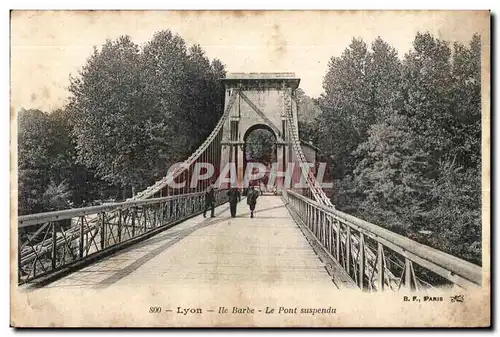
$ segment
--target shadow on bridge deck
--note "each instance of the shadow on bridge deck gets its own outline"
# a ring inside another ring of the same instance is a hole
[[[245,199],[238,204],[237,218],[230,218],[228,204],[216,208],[216,218],[204,218],[200,215],[186,221],[151,238],[119,252],[45,286],[45,288],[88,288],[101,289],[113,286],[173,286],[177,284],[199,286],[229,283],[238,285],[249,283],[263,287],[281,285],[314,288],[336,288],[324,265],[316,255],[285,207],[280,197],[272,196],[262,196],[258,201],[256,217],[251,220]]]

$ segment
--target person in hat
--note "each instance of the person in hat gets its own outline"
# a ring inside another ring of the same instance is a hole
[[[203,217],[206,217],[206,213],[209,208],[211,209],[211,217],[215,217],[214,213],[215,201],[215,191],[213,186],[209,185],[205,193],[205,206],[204,208]]]
[[[256,190],[254,186],[251,186],[248,191],[247,198],[247,204],[249,205],[250,211],[250,217],[253,218],[254,216],[254,212],[258,196],[259,196],[259,191]]]
[[[232,218],[236,217],[237,203],[242,200],[241,199],[241,194],[238,188],[234,187],[227,192],[227,194],[229,198],[230,210],[231,216]]]

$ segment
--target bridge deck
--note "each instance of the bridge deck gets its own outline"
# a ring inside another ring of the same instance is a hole
[[[142,242],[53,282],[45,287],[106,288],[113,285],[130,286],[152,285],[163,286],[172,286],[176,284],[202,286],[230,284],[246,285],[299,287],[303,289],[336,288],[322,263],[312,249],[304,236],[293,220],[279,197],[271,196],[263,196],[259,199],[255,218],[250,220],[248,207],[245,200],[239,203],[236,218],[230,218],[228,205],[224,205],[216,209],[216,217],[204,219],[201,215],[195,217]]]

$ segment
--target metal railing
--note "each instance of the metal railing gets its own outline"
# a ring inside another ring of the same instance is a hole
[[[464,288],[480,287],[482,280],[482,271],[481,267],[412,240],[366,221],[362,220],[310,199],[288,189],[285,197],[292,209],[307,228],[313,234],[317,241],[354,281],[359,288],[372,291],[387,290],[398,290],[402,287],[415,290],[441,286],[443,287],[455,285]]]
[[[145,200],[129,201],[98,206],[27,215],[18,217],[18,282],[21,284],[50,274],[101,251],[154,232],[163,230],[170,225],[180,222],[202,212],[205,206],[204,193],[200,192]],[[216,205],[221,205],[227,201],[227,195],[225,190],[216,190]]]

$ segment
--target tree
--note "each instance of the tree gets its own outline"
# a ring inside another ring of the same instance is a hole
[[[403,102],[402,113],[406,115],[410,126],[418,138],[418,146],[430,154],[429,161],[435,163],[453,147],[452,138],[453,134],[452,91],[453,86],[450,61],[451,51],[447,42],[436,39],[428,33],[424,34],[417,33],[414,43],[414,49],[406,54],[403,66],[401,89]],[[429,177],[437,175],[434,166],[427,173]]]
[[[318,122],[317,117],[321,114],[321,110],[317,102],[306,94],[302,89],[298,88],[295,92],[295,99],[297,106],[298,125],[299,137],[302,140],[310,142],[317,143],[318,127]]]
[[[275,162],[276,158],[276,138],[269,130],[258,129],[251,132],[248,136],[246,142],[246,153],[247,159],[254,161],[261,162],[265,164],[269,164]]]
[[[40,212],[44,209],[39,201],[50,181],[50,157],[51,139],[50,130],[51,130],[49,117],[40,110],[27,110],[21,109],[18,115],[18,174],[19,184],[18,188],[19,208],[19,215]]]
[[[144,47],[141,54],[141,69],[142,95],[144,104],[143,108],[149,117],[148,126],[149,144],[143,148],[151,164],[150,178],[157,179],[165,175],[169,167],[174,163],[184,159],[191,148],[190,132],[191,128],[190,122],[192,118],[186,109],[185,105],[187,101],[185,88],[187,79],[187,47],[185,41],[178,35],[173,34],[168,30],[155,33],[153,37]]]
[[[355,158],[351,155],[358,145],[366,139],[369,127],[384,117],[386,108],[392,104],[393,98],[398,89],[400,78],[400,64],[395,50],[378,37],[373,43],[370,51],[361,39],[353,39],[350,45],[340,57],[332,57],[328,66],[328,70],[323,83],[324,92],[319,101],[323,112],[319,119],[319,142],[321,149],[330,149],[328,152],[335,164],[334,172],[336,177],[340,179],[355,168]]]
[[[401,67],[396,51],[379,37],[372,43],[370,51],[362,39],[353,39],[350,45],[345,50],[340,57],[332,57],[328,66],[328,70],[323,83],[324,92],[318,100],[322,112],[318,117],[315,127],[316,135],[314,140],[324,156],[328,159],[329,167],[334,179],[334,187],[329,196],[336,201],[336,205],[341,208],[358,203],[355,199],[355,188],[352,175],[357,165],[358,158],[354,154],[359,144],[363,143],[368,137],[368,130],[374,124],[382,121],[392,112],[399,91]]]
[[[134,194],[137,188],[143,188],[165,175],[172,164],[187,158],[209,133],[222,113],[222,92],[217,80],[225,75],[223,64],[218,61],[210,63],[199,46],[192,46],[188,52],[186,44],[182,38],[167,30],[158,32],[141,50],[125,35],[114,41],[107,41],[100,50],[96,48],[77,78],[72,79],[70,89],[72,95],[69,108],[75,119],[73,130],[76,140],[79,160],[87,167],[94,169],[99,177],[122,188],[131,187]]]
[[[452,68],[453,85],[452,90],[452,105],[451,112],[453,115],[452,133],[453,153],[457,158],[457,163],[467,168],[472,168],[479,169],[481,162],[481,50],[481,43],[479,35],[475,34],[472,38],[468,47],[458,43],[454,43],[454,48]]]
[[[431,182],[423,177],[421,173],[426,170],[428,154],[417,146],[416,137],[408,126],[408,122],[405,116],[394,114],[385,121],[374,125],[370,128],[368,139],[357,148],[356,154],[360,159],[354,174],[357,191],[363,196],[363,200],[360,204],[358,212],[366,219],[383,225],[399,231],[411,229],[416,230],[421,224],[430,192]]]
[[[417,34],[413,49],[406,55],[402,70],[401,89],[384,115],[383,121],[375,124],[368,130],[369,138],[359,145],[355,153],[359,159],[353,178],[354,191],[359,199],[355,212],[362,217],[447,252],[474,262],[480,262],[481,244],[480,171],[477,158],[480,158],[480,68],[479,37],[474,36],[469,48],[455,43],[453,58],[446,42],[436,39],[429,34]],[[431,231],[431,236],[420,235],[419,230]]]
[[[295,90],[295,100],[297,104],[297,113],[299,122],[308,123],[312,122],[320,115],[321,111],[319,106],[315,100],[310,97],[300,88]]]
[[[400,62],[394,49],[378,37],[372,44],[370,51],[362,40],[354,39],[340,57],[331,57],[323,84],[324,92],[318,101],[322,111],[313,122],[300,124],[302,138],[309,137],[333,163],[334,187],[331,197],[336,207],[442,250],[477,263],[481,261],[481,191],[480,187],[481,167],[481,44],[479,35],[474,35],[469,45],[453,44],[453,54],[448,43],[425,33],[417,33],[411,49]],[[421,234],[422,229],[426,233],[430,231],[432,235]]]
[[[216,59],[210,62],[199,45],[192,46],[188,51],[184,40],[178,35],[173,35],[169,30],[156,33],[151,40],[145,46],[141,57],[143,66],[141,72],[144,84],[144,100],[157,128],[161,128],[162,136],[156,139],[156,146],[150,148],[152,152],[150,158],[156,162],[153,170],[155,179],[165,175],[168,168],[175,162],[186,159],[206,138],[219,120],[223,109],[224,89],[219,79],[225,77],[226,72],[222,63]]]
[[[97,175],[104,180],[123,186],[138,186],[142,185],[149,166],[147,159],[144,155],[147,133],[143,131],[150,122],[149,116],[144,116],[140,94],[139,61],[139,49],[126,35],[114,41],[107,40],[100,51],[96,48],[77,78],[72,78],[69,90],[72,94],[69,107],[74,119],[73,133],[76,139],[79,160],[86,166],[95,169]]]
[[[399,92],[401,79],[401,70],[402,66],[397,54],[396,50],[379,37],[372,43],[371,61],[367,70],[367,74],[371,95],[369,107],[373,110],[374,117],[371,118],[371,121],[381,122],[385,118],[390,116],[395,107]]]
[[[48,114],[56,133],[54,136],[55,148],[51,156],[51,160],[55,168],[54,173],[51,178],[54,181],[65,183],[58,188],[65,187],[68,191],[71,198],[71,204],[76,207],[85,206],[97,199],[102,198],[109,186],[95,176],[95,172],[78,162],[77,155],[76,143],[72,135],[73,128],[71,118],[71,116],[66,109],[58,109]]]
[[[210,87],[212,84],[209,77],[211,72],[209,59],[205,57],[204,52],[199,45],[194,45],[189,48],[189,54],[187,60],[187,68],[185,88],[186,92],[184,106],[185,106],[186,120],[189,124],[189,128],[198,132],[194,133],[197,143],[201,142],[210,132],[214,124],[218,119],[212,108],[213,104],[210,100],[211,96]]]
[[[321,108],[323,109],[325,122],[338,122],[333,125],[340,125],[342,120],[350,128],[342,131],[350,133],[357,139],[366,131],[366,125],[370,125],[364,116],[371,111],[366,106],[371,97],[368,80],[368,67],[371,61],[371,56],[365,43],[360,39],[353,39],[350,45],[343,53],[341,57],[332,57],[328,66],[328,71],[325,77],[323,85],[325,93],[321,98]]]
[[[51,211],[64,209],[68,208],[72,205],[69,201],[71,197],[71,193],[68,186],[64,181],[57,185],[52,180],[45,190],[41,198],[41,203],[44,211]]]
[[[50,114],[37,110],[26,110],[22,109],[19,113],[18,141],[19,203],[19,214],[36,213],[62,209],[72,206],[80,206],[85,202],[83,196],[95,197],[100,182],[96,179],[90,171],[75,163],[76,150],[71,138],[71,128],[65,111],[61,109],[55,111]],[[87,179],[80,179],[83,175]]]
[[[477,264],[481,264],[481,244],[482,240],[481,207],[481,177],[475,169],[465,169],[452,160],[444,160],[439,165],[440,171],[439,178],[435,180],[431,193],[431,199],[436,201],[429,210],[427,227],[434,232],[428,239],[429,244],[451,254],[468,260]]]
[[[19,113],[19,129],[18,136],[19,140],[18,155],[19,187],[19,214],[35,213],[66,208],[71,202],[71,194],[65,182],[71,178],[73,162],[72,153],[73,148],[67,131],[60,117],[61,111],[56,111],[52,116],[39,110],[26,110],[22,109]],[[47,196],[57,189],[65,192],[57,199]]]
[[[226,72],[224,64],[218,59],[214,59],[211,63],[211,71],[210,78],[212,83],[211,90],[210,102],[214,102],[214,108],[218,116],[221,116],[224,110],[225,90],[224,83],[220,80],[226,77]]]

